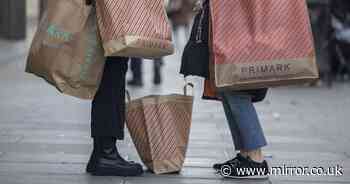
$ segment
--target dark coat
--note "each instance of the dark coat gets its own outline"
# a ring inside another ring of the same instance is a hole
[[[350,19],[349,21],[348,15],[350,12],[350,1],[348,0],[331,0],[330,4],[331,8],[330,7],[331,11],[332,15],[333,15],[341,21],[344,22],[349,23]]]
[[[209,4],[209,0],[205,0],[203,7],[203,10],[198,13],[195,18],[194,23],[192,30],[190,39],[187,44],[184,50],[181,67],[180,73],[186,76],[192,75],[193,76],[198,76],[207,79],[203,97],[205,99],[221,100],[215,92],[214,95],[207,95],[214,93],[208,92],[213,88],[209,85],[212,83],[207,81],[210,79],[209,65],[210,61],[209,36],[209,17],[210,11]],[[249,94],[253,96],[253,102],[257,102],[261,101],[265,98],[267,93],[267,89],[258,89],[254,90],[249,90],[237,91],[238,94]]]

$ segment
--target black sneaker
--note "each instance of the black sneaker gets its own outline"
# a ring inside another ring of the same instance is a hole
[[[243,160],[244,158],[239,152],[236,157],[223,163],[217,163],[213,165],[213,169],[217,171],[220,171],[221,167],[225,165],[227,165],[233,163],[234,163],[238,160]]]
[[[218,171],[220,175],[226,178],[247,179],[263,179],[268,178],[269,167],[268,166],[267,162],[264,160],[262,163],[256,162],[252,160],[248,157],[246,158],[240,155],[236,155],[238,156],[230,162],[230,163],[222,165],[219,171]]]

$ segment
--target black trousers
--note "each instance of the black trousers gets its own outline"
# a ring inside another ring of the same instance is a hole
[[[140,58],[131,58],[131,62],[130,65],[133,77],[133,79],[137,80],[141,80],[141,81],[143,80],[142,69],[142,59]]]
[[[108,57],[106,60],[106,64],[102,78],[100,86],[92,102],[91,121],[91,136],[94,137],[104,136],[115,137],[120,140],[124,139],[125,116],[125,82],[126,74],[128,67],[128,58],[120,57]]]

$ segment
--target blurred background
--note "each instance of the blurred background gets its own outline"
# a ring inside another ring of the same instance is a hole
[[[270,145],[265,150],[267,160],[274,166],[288,165],[295,166],[323,167],[342,166],[345,172],[342,177],[328,176],[309,177],[305,176],[293,177],[275,176],[266,181],[242,181],[222,180],[211,171],[211,163],[222,161],[232,157],[234,153],[233,146],[221,103],[201,100],[203,80],[191,76],[188,80],[195,84],[194,93],[196,97],[190,143],[184,170],[180,175],[171,175],[155,176],[149,173],[143,178],[119,178],[115,177],[95,178],[83,173],[91,149],[90,130],[90,102],[63,95],[54,88],[41,79],[24,72],[28,50],[41,14],[44,9],[45,1],[37,0],[1,0],[0,5],[0,184],[25,183],[42,184],[59,183],[69,184],[84,183],[287,183],[350,183],[350,153],[350,122],[350,30],[350,6],[348,0],[312,0],[308,1],[321,79],[313,84],[275,88],[270,90],[266,100],[256,106]],[[182,93],[181,89],[184,84],[184,79],[179,73],[182,51],[188,38],[194,13],[191,11],[196,1],[190,0],[170,0],[167,7],[168,15],[173,26],[176,53],[159,61],[140,61],[135,57],[131,63],[128,78],[128,86],[133,98],[154,94]],[[139,159],[129,136],[120,146],[125,157],[133,159]]]

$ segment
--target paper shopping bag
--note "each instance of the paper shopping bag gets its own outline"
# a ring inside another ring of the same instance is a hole
[[[92,99],[94,96],[99,86],[104,66],[104,61],[103,50],[100,38],[97,32],[96,13],[90,6],[85,5],[85,0],[48,0],[47,4],[48,6],[41,21],[32,43],[27,61],[26,71],[34,74],[43,78],[51,84],[55,86],[60,92],[77,97],[85,99]]]
[[[193,100],[193,96],[174,94],[176,95],[153,95],[130,101],[127,105],[127,119],[126,123],[133,141],[142,160],[147,167],[156,174],[160,174],[178,172],[182,170],[186,154],[190,131],[192,115]]]
[[[210,1],[212,31],[211,35],[212,39],[211,45],[214,65],[212,76],[215,80],[215,84],[218,89],[233,89],[238,90],[263,88],[284,85],[295,84],[313,81],[319,77],[317,65],[316,64],[312,33],[306,4],[305,0],[216,0]]]
[[[171,28],[166,13],[164,0],[117,0],[119,1],[111,0],[97,0],[96,4],[99,27],[106,56],[121,56],[147,58],[159,58],[163,56],[170,55],[174,52],[174,47],[172,43],[171,32]]]

